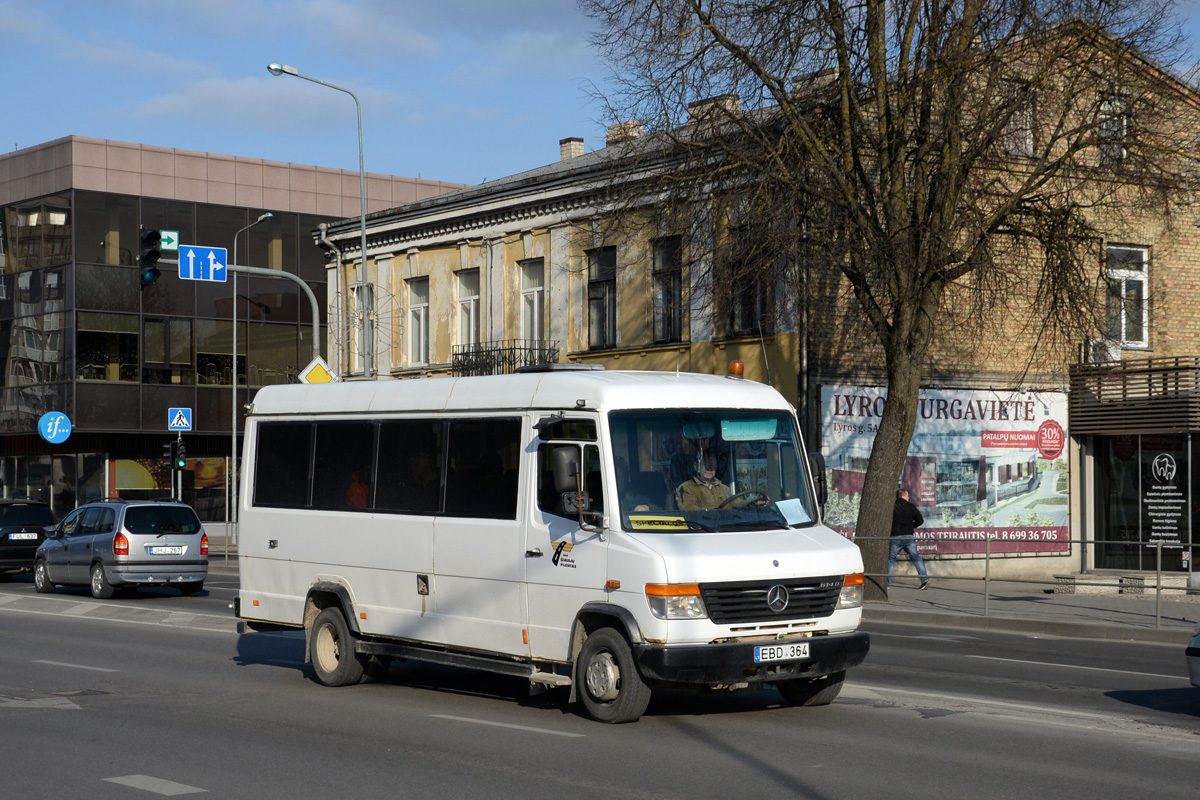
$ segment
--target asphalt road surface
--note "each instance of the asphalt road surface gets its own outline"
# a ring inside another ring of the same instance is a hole
[[[37,596],[27,578],[0,584],[0,798],[143,798],[205,793],[230,798],[386,797],[589,798],[830,798],[1195,797],[1200,786],[1200,690],[1188,686],[1180,645],[1045,638],[914,625],[874,623],[872,652],[831,707],[789,709],[773,690],[729,696],[660,691],[638,723],[613,727],[589,721],[561,690],[530,697],[525,681],[414,663],[396,665],[384,682],[337,689],[316,685],[303,661],[303,638],[294,634],[238,635],[229,609],[237,578],[214,576],[204,596],[186,599],[166,588],[101,602],[78,589]]]

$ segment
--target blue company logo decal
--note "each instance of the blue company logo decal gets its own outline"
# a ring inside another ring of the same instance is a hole
[[[56,444],[64,442],[70,435],[72,428],[69,418],[63,412],[52,411],[43,414],[38,423],[38,431],[42,438],[51,443]]]

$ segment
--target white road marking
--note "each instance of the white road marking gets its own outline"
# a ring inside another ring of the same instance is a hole
[[[1024,660],[976,655],[967,655],[966,658],[1033,665],[1104,672],[1149,677],[1162,678],[1174,681],[1179,681],[1187,676],[1181,675],[1168,675],[1153,673],[1138,672],[1086,666]]]
[[[80,603],[57,613],[62,615],[71,616],[82,616],[90,613],[100,607],[96,604],[90,603]]]
[[[42,709],[51,708],[75,709],[80,708],[75,703],[64,697],[22,698],[0,695],[0,708]]]
[[[6,603],[13,602],[19,599],[20,595],[10,594],[0,594],[0,606]]]
[[[34,660],[33,663],[37,663],[56,666],[87,670],[110,673],[120,672],[119,670],[104,668],[75,664],[45,660]]]
[[[103,779],[104,781],[139,789],[162,795],[170,796],[200,793],[206,793],[208,790],[190,786],[159,778],[139,774],[126,776]]]
[[[430,716],[435,718],[506,728],[573,738],[585,738],[584,734],[571,733],[533,727],[502,723],[478,719],[436,714]]]

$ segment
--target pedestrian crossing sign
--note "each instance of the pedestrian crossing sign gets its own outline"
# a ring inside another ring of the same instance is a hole
[[[169,408],[168,417],[168,430],[173,431],[190,431],[192,428],[192,408]]]

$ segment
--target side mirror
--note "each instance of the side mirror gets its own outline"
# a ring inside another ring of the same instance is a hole
[[[580,471],[579,460],[579,452],[577,448],[572,446],[561,446],[554,449],[551,457],[556,490],[561,493],[579,491],[578,476]]]
[[[822,454],[818,453],[810,453],[808,457],[810,470],[812,474],[817,494],[818,505],[823,509],[828,500],[828,485],[826,477],[826,471],[825,460]]]

